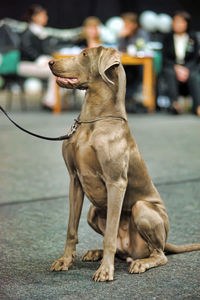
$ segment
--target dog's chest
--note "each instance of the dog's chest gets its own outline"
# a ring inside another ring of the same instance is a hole
[[[100,207],[105,207],[106,205],[107,194],[106,191],[105,184],[102,178],[102,172],[95,152],[92,147],[90,143],[85,142],[85,143],[80,145],[76,147],[76,151],[73,151],[73,159],[75,163],[76,172],[82,187],[85,194],[88,198],[95,206]]]
[[[105,185],[101,180],[99,174],[95,174],[93,171],[88,168],[87,170],[84,170],[84,172],[81,172],[77,171],[78,176],[82,186],[84,192],[90,201],[97,207],[105,207],[107,202],[107,198]]]

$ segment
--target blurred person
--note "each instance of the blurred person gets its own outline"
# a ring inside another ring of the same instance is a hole
[[[28,22],[28,28],[22,33],[21,38],[20,53],[21,51],[21,61],[18,68],[18,74],[22,76],[29,77],[34,77],[42,79],[48,79],[48,85],[46,93],[43,100],[42,100],[44,108],[52,109],[54,104],[55,98],[54,99],[55,91],[55,87],[54,78],[51,73],[49,69],[48,62],[51,58],[45,49],[45,43],[48,38],[46,31],[44,30],[44,26],[46,26],[48,21],[48,15],[46,9],[40,5],[36,4],[32,4],[28,9],[23,19]]]
[[[81,48],[91,48],[100,46],[102,43],[100,35],[100,31],[99,28],[101,24],[100,20],[96,17],[94,16],[90,16],[84,20],[82,28],[82,31],[77,40],[75,43],[75,45],[80,47]],[[76,97],[79,103],[83,103],[82,102],[84,99],[85,95],[85,91],[83,90],[76,90]]]
[[[29,7],[23,18],[24,20],[28,22],[28,28],[22,33],[21,38],[21,56],[22,60],[34,61],[40,56],[44,54],[46,55],[48,53],[45,53],[43,45],[44,45],[44,41],[48,38],[47,35],[46,31],[44,29],[48,22],[48,15],[46,9],[44,8],[40,5],[34,4]]]
[[[132,12],[128,12],[121,15],[124,25],[120,33],[118,43],[118,47],[119,51],[123,52],[127,52],[130,46],[135,49],[135,55],[139,51],[145,48],[146,44],[149,40],[149,35],[146,31],[141,28],[139,24],[138,15]],[[127,78],[127,90],[126,95],[127,105],[127,110],[131,112],[135,110],[134,97],[141,93],[142,87],[142,70],[143,70],[142,66],[124,66]]]
[[[140,28],[139,24],[138,15],[134,13],[125,13],[121,15],[124,25],[121,32],[119,36],[118,47],[121,52],[127,52],[129,44],[130,45],[134,45],[136,48],[136,50],[139,50],[145,47],[145,45],[149,40],[149,35],[144,29]]]
[[[181,84],[187,84],[189,92],[192,97],[193,101],[193,113],[197,114],[197,116],[200,116],[200,99],[199,72],[199,51],[198,53],[199,48],[196,36],[191,30],[190,26],[191,18],[190,14],[184,11],[179,11],[174,14],[173,18],[172,27],[172,32],[166,36],[163,42],[163,75],[168,86],[168,94],[170,98],[171,104],[171,112],[177,114],[181,112],[179,102],[178,103],[179,89]]]
[[[78,38],[76,45],[82,48],[91,48],[100,46],[102,43],[101,39],[100,34],[99,28],[101,24],[100,20],[97,17],[91,16],[84,20],[82,28],[82,32]]]

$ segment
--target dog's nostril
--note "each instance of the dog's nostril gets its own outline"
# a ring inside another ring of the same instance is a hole
[[[52,65],[56,62],[53,60],[52,60],[50,61],[49,62],[49,66],[54,66]]]

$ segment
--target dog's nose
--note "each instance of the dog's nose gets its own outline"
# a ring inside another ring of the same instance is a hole
[[[54,60],[50,60],[52,61],[49,61],[49,66],[52,67],[54,65],[55,61]]]

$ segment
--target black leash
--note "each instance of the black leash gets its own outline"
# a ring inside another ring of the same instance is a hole
[[[12,120],[3,108],[0,105],[0,109],[6,116],[16,127],[25,132],[31,135],[41,139],[53,141],[61,141],[67,139],[69,139],[73,134],[76,130],[78,126],[78,120],[75,119],[73,125],[72,124],[71,129],[69,133],[63,136],[57,137],[55,138],[42,136],[29,131],[23,128]]]
[[[72,125],[69,133],[63,136],[57,137],[55,138],[42,136],[29,131],[23,128],[11,119],[5,110],[0,105],[0,109],[5,115],[16,127],[25,132],[31,135],[41,139],[52,141],[60,141],[68,139],[76,132],[78,125],[83,124],[94,123],[94,122],[103,120],[107,119],[111,119],[122,120],[126,122],[128,121],[124,118],[123,117],[111,116],[100,117],[93,120],[83,121],[77,120],[79,119],[74,119],[74,123]]]

